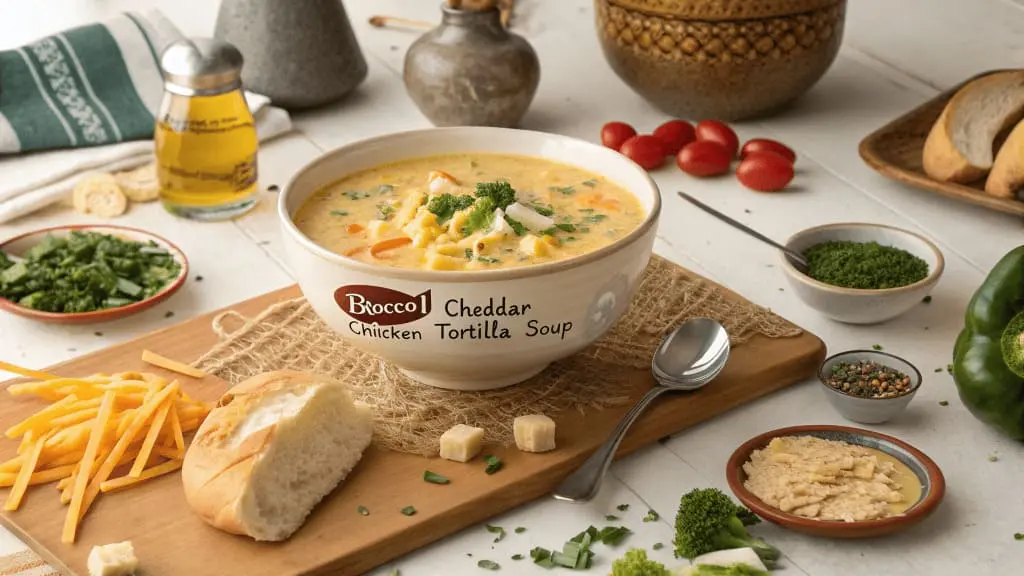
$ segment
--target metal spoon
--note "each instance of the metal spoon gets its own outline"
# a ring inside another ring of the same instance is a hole
[[[801,254],[786,247],[774,241],[749,227],[714,209],[704,204],[692,197],[678,190],[677,194],[697,207],[723,221],[755,238],[760,240],[780,250],[796,263],[797,267],[805,271],[809,268],[808,262]]]
[[[564,480],[553,492],[554,499],[578,503],[587,502],[594,497],[621,441],[629,428],[654,399],[669,391],[690,391],[703,387],[722,371],[725,365],[730,351],[729,337],[724,327],[714,320],[701,318],[685,322],[663,339],[652,360],[652,368],[657,384],[642,397],[624,417],[603,445],[578,469]]]

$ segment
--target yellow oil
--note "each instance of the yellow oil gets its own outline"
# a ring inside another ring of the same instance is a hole
[[[258,141],[254,121],[243,95],[236,90],[227,93],[205,96],[186,96],[169,93],[165,95],[155,129],[155,152],[161,199],[168,211],[187,217],[199,219],[220,219],[235,216],[251,208],[257,197],[257,159]]]

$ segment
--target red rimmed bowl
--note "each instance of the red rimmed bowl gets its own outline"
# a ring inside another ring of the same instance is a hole
[[[177,277],[155,295],[135,303],[119,307],[81,313],[56,313],[37,310],[25,307],[4,298],[0,298],[0,309],[30,319],[53,324],[78,325],[107,322],[130,316],[152,307],[167,299],[182,287],[189,274],[189,263],[183,251],[173,243],[158,235],[139,229],[129,227],[110,225],[66,225],[37,230],[16,236],[0,243],[0,250],[12,256],[19,256],[42,240],[48,233],[57,236],[67,235],[72,231],[94,232],[121,237],[127,240],[142,242],[152,241],[169,252],[180,263],[181,269]]]
[[[730,488],[738,500],[761,518],[790,530],[814,536],[842,539],[868,538],[882,536],[910,528],[930,516],[942,501],[946,488],[944,476],[936,463],[921,451],[894,437],[868,430],[834,425],[808,425],[783,428],[763,433],[749,440],[736,449],[729,459],[726,470],[727,480]],[[841,441],[881,451],[895,458],[908,467],[921,483],[922,491],[919,500],[900,515],[877,520],[849,522],[816,520],[787,513],[764,503],[744,486],[746,476],[743,467],[755,450],[765,448],[772,439],[781,436],[812,436],[828,440]]]

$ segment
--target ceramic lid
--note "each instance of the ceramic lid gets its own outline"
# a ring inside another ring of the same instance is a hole
[[[161,64],[166,90],[185,95],[206,95],[227,92],[241,87],[240,75],[243,62],[243,58],[239,50],[229,43],[207,38],[195,38],[176,41],[162,53]]]

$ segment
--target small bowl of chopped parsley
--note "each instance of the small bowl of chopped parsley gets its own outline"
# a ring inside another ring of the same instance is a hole
[[[0,243],[0,309],[28,318],[51,323],[84,324],[115,320],[147,309],[166,299],[181,287],[188,275],[188,262],[183,252],[167,240],[146,231],[127,227],[78,225],[45,229],[21,235]]]
[[[841,322],[856,324],[873,324],[886,321],[905,313],[923,302],[940,278],[944,268],[944,257],[935,244],[921,235],[892,226],[863,223],[838,223],[809,228],[794,235],[786,242],[787,248],[803,255],[809,265],[806,269],[783,254],[783,269],[792,289],[803,302],[828,317]]]

